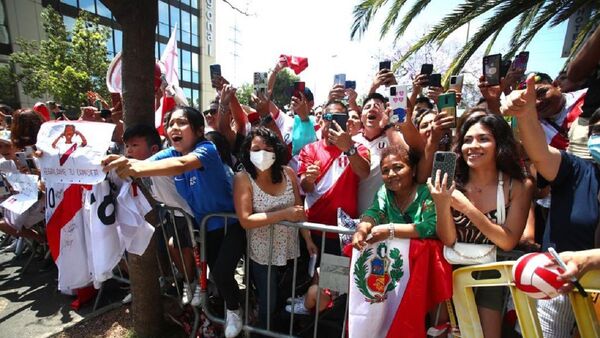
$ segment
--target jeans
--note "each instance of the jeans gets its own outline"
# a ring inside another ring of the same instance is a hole
[[[259,328],[267,328],[267,318],[275,312],[277,297],[277,280],[278,266],[271,266],[270,285],[268,283],[269,279],[268,272],[268,265],[262,265],[250,260],[251,264],[251,271],[257,292],[258,301],[259,323]],[[273,323],[271,320],[270,326],[272,329]],[[270,291],[269,296],[266,294]]]
[[[209,267],[216,283],[217,288],[224,299],[228,310],[237,310],[240,306],[240,292],[238,284],[234,277],[235,270],[238,263],[245,251],[246,245],[246,234],[238,222],[228,226],[226,235],[223,228],[207,232],[207,258]]]

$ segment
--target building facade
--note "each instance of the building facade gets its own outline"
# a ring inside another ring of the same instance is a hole
[[[180,84],[191,105],[203,108],[215,96],[210,84],[209,65],[215,62],[215,7],[214,0],[158,0],[159,17],[156,32],[155,58],[159,59],[165,48],[172,31],[176,24],[178,29],[179,67]],[[108,9],[98,0],[0,0],[0,64],[8,60],[8,55],[17,49],[16,38],[28,40],[42,40],[44,36],[40,14],[44,6],[51,6],[62,15],[67,30],[71,29],[80,10],[84,10],[98,17],[100,23],[110,29],[111,33],[107,42],[108,56],[109,61],[122,49],[122,31]],[[22,107],[31,107],[35,102],[45,98],[32,98],[25,96],[19,87],[19,97]]]

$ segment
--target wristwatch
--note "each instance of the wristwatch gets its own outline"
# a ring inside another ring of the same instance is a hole
[[[357,153],[357,149],[353,144],[352,147],[348,150],[343,153],[348,156],[352,156],[356,154]]]

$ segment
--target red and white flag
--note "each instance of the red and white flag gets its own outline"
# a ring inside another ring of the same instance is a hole
[[[184,105],[188,105],[187,99],[179,85],[179,70],[177,40],[177,24],[176,24],[159,62],[164,70],[164,79],[167,83],[168,86],[160,101],[160,105],[155,113],[155,126],[162,135],[163,127],[163,123],[164,115],[174,107],[176,102]],[[170,93],[165,93],[168,91],[173,91]]]
[[[371,244],[362,251],[354,249],[352,257],[349,299],[349,337],[426,337],[425,318],[427,311],[437,304],[452,297],[452,268],[443,257],[441,241],[433,240],[407,239],[395,239]]]

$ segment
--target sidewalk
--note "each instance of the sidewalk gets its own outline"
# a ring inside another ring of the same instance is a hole
[[[57,291],[57,269],[53,266],[48,270],[43,272],[39,270],[43,263],[35,258],[24,275],[20,276],[23,267],[27,261],[29,253],[15,259],[15,254],[0,251],[0,338],[27,337],[46,337],[62,331],[65,327],[73,325],[92,313],[93,301],[85,305],[78,311],[73,311],[70,306],[74,297],[63,295]],[[104,292],[100,307],[106,305],[123,298],[125,291],[112,292],[116,288],[112,287]]]

